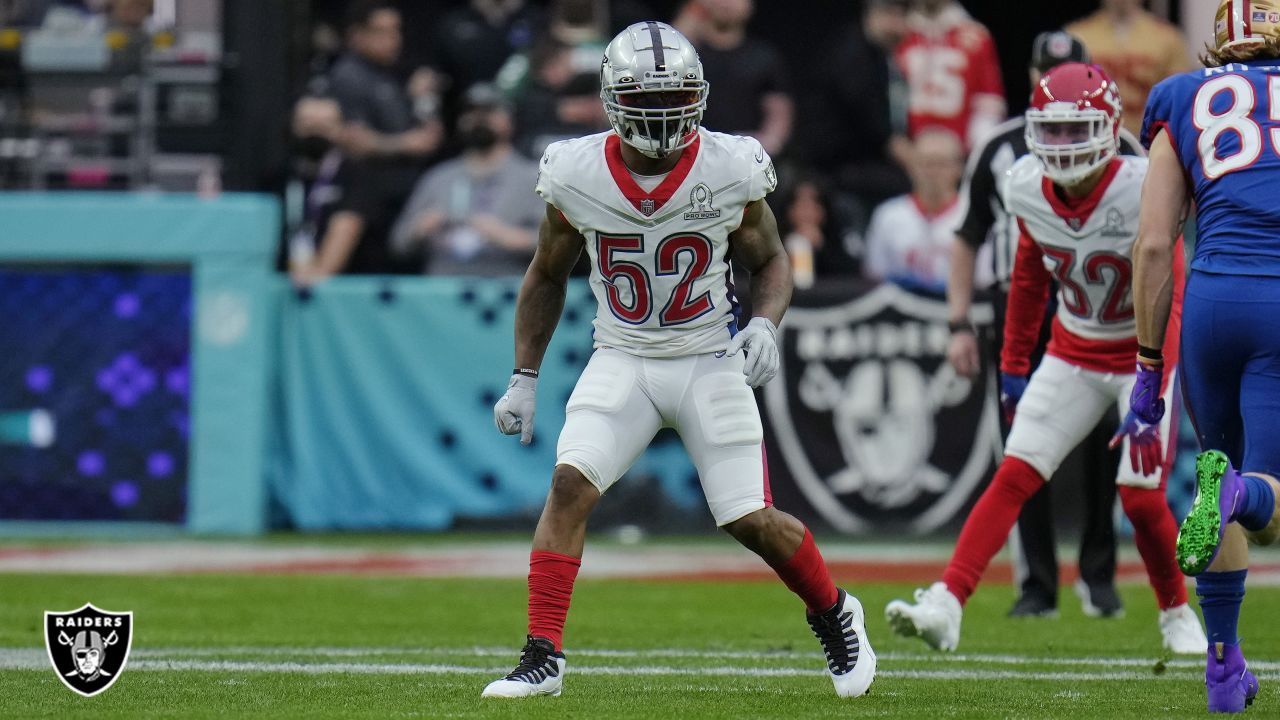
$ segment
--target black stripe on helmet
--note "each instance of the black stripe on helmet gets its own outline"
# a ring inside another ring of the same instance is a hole
[[[650,34],[655,64],[655,69],[660,72],[666,71],[666,66],[659,25],[653,21],[646,22]]]

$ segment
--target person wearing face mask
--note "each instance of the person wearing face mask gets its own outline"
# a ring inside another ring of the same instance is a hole
[[[483,83],[467,90],[455,134],[464,151],[460,156],[430,169],[420,180],[393,229],[391,239],[392,250],[401,256],[426,252],[425,272],[435,275],[506,276],[522,274],[532,257],[536,242],[536,230],[544,212],[541,200],[528,190],[537,183],[538,164],[518,153],[512,146],[514,123],[510,107],[494,87]]]
[[[400,202],[379,182],[381,174],[372,172],[367,165],[352,160],[341,150],[339,139],[343,131],[343,118],[338,100],[320,93],[301,97],[295,105],[292,123],[292,152],[295,177],[304,189],[302,212],[297,227],[292,229],[284,260],[294,284],[300,287],[313,286],[336,274],[381,274],[397,268],[388,253],[386,239]]]

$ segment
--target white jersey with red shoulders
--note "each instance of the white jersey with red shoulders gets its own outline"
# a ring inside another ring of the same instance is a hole
[[[776,175],[770,158],[756,139],[701,130],[693,143],[684,149],[675,167],[650,191],[644,190],[623,163],[619,137],[612,131],[550,144],[542,158],[536,191],[583,235],[591,264],[590,284],[598,303],[594,337],[596,347],[611,347],[631,354],[652,357],[675,357],[725,350],[735,329],[738,310],[729,262],[729,235],[739,227],[747,206],[776,189]]]
[[[1138,228],[1141,188],[1148,164],[1145,158],[1123,156],[1112,159],[1096,188],[1088,196],[1074,200],[1064,199],[1045,175],[1040,161],[1033,154],[1021,158],[1010,170],[1003,191],[1005,206],[1019,224],[1020,235],[1012,277],[1001,367],[1006,373],[1028,373],[1030,356],[1038,339],[1051,279],[1058,280],[1058,304],[1048,353],[1093,371],[1132,373],[1137,346],[1131,284],[1132,272],[1131,252]]]

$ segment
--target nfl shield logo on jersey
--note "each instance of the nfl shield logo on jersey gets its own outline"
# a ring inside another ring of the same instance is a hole
[[[945,357],[949,338],[946,304],[887,284],[841,306],[814,308],[792,307],[781,329],[779,378],[765,387],[765,410],[778,452],[795,484],[818,514],[838,530],[851,533],[890,523],[922,534],[948,523],[966,505],[1000,455],[999,430],[990,367],[973,380],[957,376]]]
[[[65,612],[45,612],[45,640],[48,656],[60,680],[70,689],[86,697],[97,695],[112,686],[125,667],[131,647],[132,633],[132,612],[114,612],[101,610],[88,603],[76,610]]]
[[[640,208],[641,213],[647,217],[653,214],[656,208],[655,201],[649,198],[645,198],[641,200],[639,210]]]

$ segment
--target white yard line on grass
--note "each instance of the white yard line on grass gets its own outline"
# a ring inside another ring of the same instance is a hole
[[[377,647],[229,646],[225,647],[178,647],[134,648],[132,657],[157,659],[172,658],[246,656],[306,656],[316,658],[339,658],[385,656],[456,656],[513,658],[518,655],[518,647],[411,647],[389,646]],[[1065,657],[1003,654],[897,653],[877,653],[879,660],[892,662],[963,663],[1002,665],[1098,666],[1148,668],[1155,664],[1157,658],[1119,657]],[[811,660],[818,656],[818,648],[811,651],[721,651],[678,648],[638,649],[571,649],[566,652],[570,657],[708,659],[735,660]],[[1167,668],[1203,668],[1203,659],[1179,657],[1164,660]],[[1280,662],[1251,660],[1248,665],[1253,670],[1280,671]],[[25,652],[26,648],[0,648],[0,659],[10,652]]]
[[[241,648],[160,648],[135,650],[129,667],[136,670],[330,674],[335,673],[374,674],[501,674],[508,668],[444,663],[391,663],[323,662],[324,658],[403,653],[405,648]],[[906,679],[982,680],[1012,679],[1086,682],[1115,680],[1192,679],[1200,672],[1201,663],[1191,660],[1173,660],[1166,664],[1172,672],[1156,675],[1150,670],[1115,670],[1119,667],[1150,668],[1154,662],[1132,658],[1048,658],[1002,655],[925,655],[889,653],[880,656],[879,676]],[[759,668],[725,666],[683,667],[660,665],[618,666],[573,664],[571,673],[593,675],[656,675],[746,677],[782,677],[820,675],[820,671],[808,668]],[[763,655],[752,653],[720,653],[674,649],[667,651],[581,651],[572,656],[599,657],[663,657],[691,657],[713,659],[815,658],[816,653]],[[27,648],[0,648],[0,670],[40,670],[50,668],[45,651]],[[211,659],[180,659],[212,654],[306,655],[320,662],[272,662]],[[965,668],[912,669],[885,664],[923,662],[1007,664],[1026,667],[1022,670],[981,669]],[[491,657],[499,655],[496,649],[457,648],[411,651],[415,654]],[[1102,666],[1097,672],[1062,671],[1048,672],[1030,667],[1034,665],[1067,666],[1073,665]],[[1280,663],[1251,663],[1251,668],[1267,679],[1280,678]],[[508,648],[502,654],[513,655]]]
[[[261,662],[138,659],[128,664],[128,669],[140,671],[339,674],[412,675],[442,675],[457,674],[501,676],[508,667],[483,667],[448,664],[329,663]],[[1078,682],[1161,679],[1187,681],[1195,677],[1189,673],[1168,673],[1156,676],[1148,672],[1056,672],[984,670],[926,670],[880,669],[877,677],[908,679],[961,680],[1001,680],[1005,679]],[[643,666],[586,666],[573,666],[571,674],[619,676],[773,677],[821,676],[821,671],[801,668],[748,668],[724,666],[697,667]],[[20,658],[7,651],[0,654],[0,670],[50,670],[48,658],[24,651]]]

